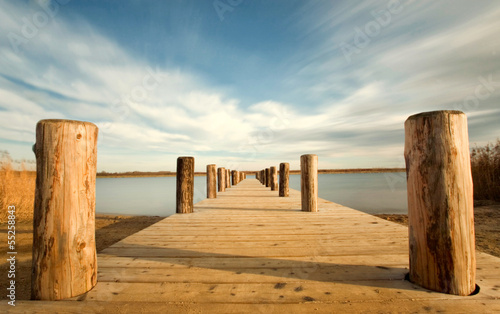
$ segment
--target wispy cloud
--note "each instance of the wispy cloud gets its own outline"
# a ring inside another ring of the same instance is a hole
[[[445,109],[463,109],[469,116],[471,142],[493,141],[500,132],[500,111],[498,104],[500,97],[500,43],[496,33],[500,26],[500,7],[489,0],[473,6],[467,1],[401,1],[391,8],[392,1],[365,1],[355,4],[347,1],[306,3],[281,25],[286,25],[287,38],[298,40],[300,49],[271,52],[239,46],[229,38],[205,39],[200,33],[206,25],[198,21],[192,28],[186,28],[183,39],[168,38],[169,42],[186,45],[185,59],[193,63],[193,67],[175,66],[175,57],[169,54],[148,58],[138,55],[85,18],[61,6],[58,13],[27,42],[14,49],[7,34],[21,32],[25,18],[30,19],[41,7],[35,3],[5,2],[0,15],[0,136],[0,143],[23,158],[32,158],[30,149],[37,120],[48,118],[62,118],[92,121],[100,127],[99,152],[99,169],[109,171],[174,169],[175,155],[197,155],[197,170],[202,170],[205,163],[225,163],[234,167],[257,169],[266,164],[287,161],[298,168],[298,154],[318,153],[322,167],[401,166],[404,121],[409,115],[423,111]],[[211,75],[219,77],[233,65],[249,77],[237,89],[209,79]],[[347,60],[341,44],[355,45],[360,31],[370,40]],[[203,73],[214,60],[221,60],[220,54],[227,56],[216,72]],[[270,83],[264,95],[247,95],[241,90],[262,91]],[[478,86],[490,94],[476,97]],[[248,7],[240,6],[235,14],[242,14]],[[466,103],[475,96],[478,103]],[[223,26],[216,24],[214,31],[221,30]],[[445,8],[454,14],[443,14]],[[176,47],[175,56],[183,50]],[[263,38],[269,46],[272,40]]]

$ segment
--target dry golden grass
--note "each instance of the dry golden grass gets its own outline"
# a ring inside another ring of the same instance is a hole
[[[500,201],[500,140],[497,139],[496,145],[488,144],[486,146],[473,148],[471,154],[471,166],[474,188],[474,199],[481,200],[491,200]]]
[[[8,213],[7,212],[9,206],[15,206],[16,210],[16,221],[28,221],[32,220],[34,203],[35,185],[36,176],[35,172],[25,170],[17,171],[13,169],[12,162],[8,159],[1,161],[0,174],[0,223],[7,222]]]

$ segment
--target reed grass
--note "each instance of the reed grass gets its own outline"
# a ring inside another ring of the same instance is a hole
[[[13,162],[7,152],[2,152],[0,163],[0,223],[7,222],[8,212],[7,213],[9,206],[15,206],[16,221],[29,221],[33,219],[34,200],[36,175],[34,171],[29,171],[25,168],[23,163],[20,163],[19,170],[15,170],[13,166]]]
[[[474,188],[474,199],[479,200],[491,200],[500,201],[500,139],[497,139],[496,144],[489,143],[482,147],[476,147],[471,150],[471,166]]]

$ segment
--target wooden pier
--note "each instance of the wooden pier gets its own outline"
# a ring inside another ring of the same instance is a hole
[[[16,308],[4,305],[0,307],[9,311],[32,312],[113,312],[225,313],[234,312],[269,313],[394,312],[453,312],[486,313],[500,311],[500,259],[477,251],[477,282],[481,289],[477,295],[464,297],[428,291],[404,279],[408,270],[408,228],[322,199],[318,199],[318,212],[302,212],[300,192],[290,189],[290,197],[279,197],[278,191],[272,191],[253,179],[247,179],[212,198],[195,204],[194,213],[173,215],[109,247],[98,254],[98,285],[83,297],[61,301],[16,301]]]

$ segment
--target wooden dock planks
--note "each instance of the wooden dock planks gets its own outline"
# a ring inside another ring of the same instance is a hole
[[[408,269],[408,228],[320,199],[318,203],[319,212],[301,212],[300,192],[291,189],[289,198],[278,197],[278,191],[272,191],[253,179],[247,179],[219,194],[216,199],[207,199],[196,204],[193,214],[176,214],[129,237],[102,251],[98,256],[98,285],[80,301],[61,301],[57,302],[19,301],[13,311],[126,312],[216,313],[239,312],[287,313],[374,312],[500,312],[500,259],[483,253],[477,253],[477,279],[482,291],[476,296],[460,297],[427,291],[405,280]]]

